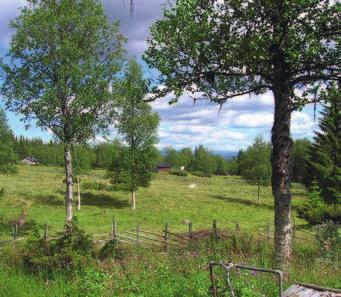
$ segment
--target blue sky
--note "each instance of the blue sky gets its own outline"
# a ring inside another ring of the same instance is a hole
[[[173,146],[179,148],[203,144],[211,150],[222,151],[236,151],[251,144],[256,136],[261,135],[266,139],[270,139],[271,128],[273,120],[273,97],[271,92],[258,96],[245,96],[231,100],[225,104],[219,112],[219,106],[207,101],[198,101],[194,104],[193,100],[187,95],[182,96],[177,104],[168,105],[169,98],[163,98],[156,101],[151,104],[154,110],[160,114],[161,120],[159,131],[160,142],[159,147]],[[149,27],[154,21],[162,16],[162,10],[164,6],[165,0],[135,0],[135,15],[130,15],[128,0],[102,0],[107,14],[113,20],[119,20],[122,33],[128,37],[127,54],[141,60],[140,58],[147,46],[145,41],[149,34]],[[5,56],[12,33],[8,26],[9,21],[15,17],[19,12],[18,8],[25,4],[25,0],[1,0],[0,21],[0,56]],[[292,118],[292,133],[294,138],[312,137],[317,127],[317,120],[314,122],[313,106],[308,106],[300,112],[294,112]],[[38,128],[33,123],[27,131],[20,120],[20,116],[7,111],[10,126],[16,135],[23,135],[29,137],[40,137],[47,141],[52,138],[51,134]],[[155,71],[142,64],[146,77],[155,76]]]

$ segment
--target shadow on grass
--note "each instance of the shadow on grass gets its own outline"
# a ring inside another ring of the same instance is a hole
[[[126,200],[122,200],[107,194],[103,194],[103,193],[96,194],[89,192],[85,192],[81,194],[81,197],[82,205],[87,205],[91,206],[104,207],[106,208],[109,207],[121,209],[122,208],[128,207],[130,206],[128,202]]]
[[[253,201],[251,200],[238,198],[232,197],[223,196],[219,195],[211,195],[214,199],[221,200],[227,202],[244,205],[249,206],[253,206],[265,209],[272,210],[274,209],[273,205],[270,205],[262,203],[258,203],[257,201]]]

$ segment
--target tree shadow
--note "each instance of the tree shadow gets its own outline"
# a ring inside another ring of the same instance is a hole
[[[128,202],[125,200],[120,199],[107,194],[101,193],[96,194],[89,192],[85,192],[81,194],[81,204],[84,205],[94,206],[106,208],[111,207],[120,209],[125,208],[130,206]]]
[[[274,206],[263,203],[258,203],[257,201],[253,201],[251,200],[238,198],[232,197],[223,196],[219,195],[211,195],[214,199],[221,200],[227,202],[229,202],[244,205],[249,206],[253,206],[261,208],[270,210],[274,210]]]
[[[52,194],[36,194],[30,195],[22,193],[22,194],[19,195],[25,197],[25,199],[34,201],[36,203],[42,205],[58,206],[62,206],[65,205],[65,201],[64,198],[58,195]]]

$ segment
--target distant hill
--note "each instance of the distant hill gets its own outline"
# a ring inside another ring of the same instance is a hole
[[[234,151],[226,151],[221,150],[217,151],[213,151],[211,152],[217,155],[222,156],[225,158],[230,159],[237,156],[238,152]]]

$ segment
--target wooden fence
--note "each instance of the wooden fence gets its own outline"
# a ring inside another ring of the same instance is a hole
[[[187,222],[188,228],[187,232],[180,233],[172,232],[167,222],[160,233],[138,226],[129,229],[121,233],[118,232],[117,221],[113,219],[110,232],[101,234],[94,234],[93,236],[95,244],[104,244],[112,240],[125,244],[138,245],[145,247],[150,247],[152,246],[160,248],[165,251],[172,249],[184,249],[189,242],[200,239],[203,236],[199,235],[206,232],[206,236],[208,235],[218,240],[223,237],[228,238],[234,235],[237,236],[241,235],[242,230],[239,222],[234,222],[234,228],[226,229],[218,229],[216,220],[213,220],[211,228],[203,230],[193,231],[193,225],[191,221]],[[318,241],[318,233],[308,231],[296,225],[295,220],[294,219],[293,230],[293,241],[297,240],[310,243]],[[269,223],[264,226],[259,226],[258,231],[258,238],[263,241],[264,237],[268,242],[272,242],[274,238],[274,227]],[[24,236],[18,236],[19,225],[15,223],[12,227],[12,239],[0,240],[0,248],[4,246],[15,242],[24,240]],[[44,238],[46,241],[55,240],[61,237],[53,237],[49,236],[49,228],[48,224],[45,224],[44,233]]]

